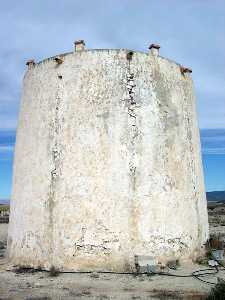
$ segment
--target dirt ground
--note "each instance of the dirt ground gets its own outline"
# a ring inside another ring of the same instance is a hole
[[[33,272],[16,273],[14,266],[10,265],[5,256],[7,233],[7,224],[0,224],[0,300],[62,300],[79,299],[83,300],[96,299],[100,300],[115,299],[121,300],[130,299],[142,300],[153,299],[173,299],[177,300],[182,299],[190,300],[205,299],[213,285],[202,282],[195,278],[191,277],[184,278],[180,277],[173,277],[158,275],[141,275],[137,276],[131,275],[105,274],[94,273],[90,274],[66,273],[62,273],[55,277],[51,277],[48,272]],[[207,266],[188,263],[179,267],[176,271],[169,269],[169,273],[178,275],[189,274],[196,270],[208,268]],[[210,214],[210,231],[214,233],[219,232],[225,236],[225,227],[221,224],[215,224],[216,217],[222,218],[220,213],[211,211]],[[203,279],[215,283],[217,282],[217,277],[225,279],[225,271],[220,270],[216,275],[201,277]]]
[[[193,277],[187,278],[171,277],[155,275],[151,276],[143,275],[138,276],[130,275],[104,274],[99,274],[95,273],[89,274],[80,274],[74,273],[60,274],[56,277],[51,277],[48,272],[33,272],[16,273],[14,268],[7,260],[4,256],[5,249],[1,249],[0,262],[0,300],[32,300],[83,299],[81,300],[90,299],[117,299],[121,300],[126,299],[205,299],[207,294],[211,290],[211,285],[202,282]],[[177,270],[172,272],[174,274],[190,274],[195,270],[200,269],[199,265],[193,265],[189,264],[181,267]],[[7,235],[7,224],[0,224],[1,248],[5,248]],[[208,276],[203,278],[216,283],[216,275],[225,279],[225,272],[221,272],[214,276]],[[206,266],[201,266],[202,269]]]

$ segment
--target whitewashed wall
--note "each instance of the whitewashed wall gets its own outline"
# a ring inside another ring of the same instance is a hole
[[[93,270],[107,270],[122,271],[134,269],[134,255],[152,255],[162,262],[172,258],[184,259],[198,255],[208,236],[208,223],[201,162],[199,138],[192,81],[189,74],[181,74],[179,65],[164,58],[135,51],[131,60],[127,60],[127,50],[87,50],[62,55],[63,63],[58,65],[52,57],[30,68],[25,75],[19,123],[17,134],[14,168],[14,178],[9,231],[8,248],[9,256],[14,263],[47,268],[53,265],[57,268],[82,271]]]

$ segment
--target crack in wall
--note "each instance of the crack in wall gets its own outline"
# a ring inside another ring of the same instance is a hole
[[[135,80],[135,75],[131,68],[131,64],[132,58],[127,59],[128,63],[126,69],[125,80],[123,81],[125,84],[126,95],[123,100],[125,103],[127,109],[128,119],[128,133],[127,146],[129,158],[128,166],[129,170],[130,186],[130,190],[131,212],[129,217],[130,227],[130,240],[134,247],[139,239],[139,231],[138,227],[139,219],[139,209],[137,205],[136,197],[135,192],[136,192],[137,170],[137,143],[139,135],[140,135],[137,123],[138,114],[137,113],[137,102],[135,96],[135,88],[136,86],[134,82]]]
[[[52,143],[53,145],[51,151],[52,163],[53,167],[51,171],[51,178],[49,190],[48,204],[49,218],[48,228],[49,238],[49,253],[50,265],[54,267],[54,214],[54,210],[56,203],[55,199],[56,197],[56,191],[57,183],[59,179],[60,175],[61,155],[61,146],[60,142],[61,124],[60,111],[62,99],[61,87],[62,86],[58,85],[56,91],[56,104],[54,108],[54,113],[53,111],[54,116],[50,126]]]
[[[130,62],[129,60],[128,65],[128,66],[126,70],[126,86],[127,96],[126,100],[127,108],[129,119],[129,125],[131,125],[130,130],[130,134],[131,154],[129,163],[129,167],[131,182],[132,189],[135,190],[136,176],[136,164],[135,160],[136,156],[135,141],[138,135],[137,119],[136,106],[135,94],[134,90],[135,86],[134,81],[134,74],[135,73],[131,72]]]
[[[73,257],[74,256],[78,255],[81,250],[83,254],[84,253],[89,254],[87,255],[93,254],[97,255],[99,252],[100,251],[106,255],[111,253],[111,248],[106,246],[107,244],[105,243],[96,245],[92,244],[85,244],[75,243],[74,248],[75,248],[74,251]]]

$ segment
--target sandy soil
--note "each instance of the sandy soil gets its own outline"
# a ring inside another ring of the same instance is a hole
[[[194,299],[205,299],[212,286],[208,284],[204,283],[193,277],[185,278],[163,276],[155,275],[151,276],[143,275],[138,276],[130,275],[104,274],[99,274],[95,273],[89,274],[61,274],[56,277],[51,277],[48,272],[20,273],[15,273],[15,268],[8,262],[5,256],[5,249],[0,249],[2,255],[0,255],[0,300],[48,300],[67,299],[65,300],[79,299],[83,300],[88,299],[96,299],[100,300],[115,299],[121,300],[130,299]],[[190,274],[195,270],[204,269],[208,266],[195,265],[190,263],[179,267],[177,271],[168,271],[174,274]],[[0,224],[0,241],[6,242],[7,234],[7,224]],[[218,277],[225,279],[225,271],[221,271],[215,276],[207,276],[203,279],[209,281],[216,283]],[[215,231],[216,227],[225,234],[224,226],[216,226],[215,221],[210,231]]]

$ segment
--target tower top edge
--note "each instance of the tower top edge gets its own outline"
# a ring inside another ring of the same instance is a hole
[[[79,53],[79,55],[83,53],[92,52],[122,52],[126,53],[130,51],[132,51],[135,55],[135,53],[140,54],[145,56],[149,56],[149,53],[147,52],[137,50],[133,50],[125,48],[121,48],[115,49],[115,48],[113,49],[85,49],[81,51],[77,52],[72,51],[59,54],[46,58],[37,62],[36,65],[40,65],[43,63],[54,60],[57,58],[61,58],[63,59],[68,56],[71,55]],[[158,57],[161,59],[168,61],[170,63],[174,64],[178,66],[181,66],[181,64],[180,64],[175,61],[164,57],[160,55]]]

